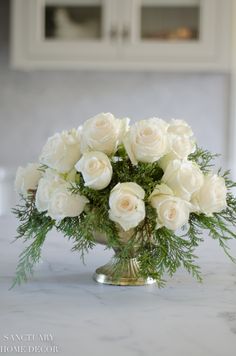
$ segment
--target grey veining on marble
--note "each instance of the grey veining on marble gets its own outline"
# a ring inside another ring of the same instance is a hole
[[[10,244],[15,233],[16,221],[11,217],[1,217],[0,222],[1,229],[0,240],[0,346],[7,343],[2,337],[18,334],[50,334],[54,338],[47,343],[58,347],[58,354],[64,356],[88,356],[92,355],[105,356],[139,356],[143,355],[152,356],[235,356],[236,336],[236,266],[224,257],[213,244],[204,244],[199,252],[204,280],[203,284],[197,283],[183,271],[179,271],[168,283],[165,289],[160,290],[156,286],[136,287],[118,287],[98,285],[91,279],[94,269],[108,260],[111,253],[98,246],[87,257],[87,265],[84,267],[77,254],[70,252],[71,245],[63,237],[53,232],[49,234],[43,253],[42,262],[37,266],[35,275],[28,283],[9,291],[11,280],[14,273],[17,257],[23,246],[19,243]],[[15,356],[19,353],[7,353]],[[12,345],[18,342],[7,342]]]

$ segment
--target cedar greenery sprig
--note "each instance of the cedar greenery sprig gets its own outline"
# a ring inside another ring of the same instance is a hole
[[[56,227],[57,230],[63,233],[65,237],[69,239],[73,239],[73,246],[72,251],[79,251],[84,264],[84,256],[88,251],[94,247],[95,243],[93,233],[94,225],[92,217],[88,214],[82,213],[79,217],[67,218],[63,219]]]
[[[204,173],[208,173],[212,168],[214,165],[214,161],[218,156],[219,158],[220,154],[213,154],[207,150],[201,148],[197,146],[195,151],[191,154],[189,155],[188,159],[193,161],[196,162]]]
[[[130,182],[134,182],[142,186],[146,193],[145,201],[146,201],[156,185],[159,183],[163,175],[163,171],[158,164],[158,162],[150,163],[145,163],[139,162],[137,166],[132,165],[128,156],[125,152],[123,146],[121,145],[118,150],[115,156],[111,162],[113,170],[113,174],[112,179],[108,187],[107,187],[101,191],[96,191],[85,186],[83,178],[81,174],[77,172],[76,179],[76,183],[72,184],[72,188],[71,189],[72,193],[85,195],[90,201],[91,205],[98,205],[100,206],[103,202],[107,202],[107,208],[110,193],[112,189],[117,183]]]
[[[41,256],[41,252],[43,244],[48,233],[53,227],[56,223],[49,217],[45,215],[47,214],[38,212],[35,206],[35,195],[33,191],[26,198],[22,197],[21,196],[22,204],[17,206],[13,211],[13,212],[19,220],[20,224],[17,230],[18,235],[16,236],[16,240],[22,238],[24,242],[28,242],[28,240],[33,240],[33,242],[25,248],[19,257],[19,261],[16,270],[16,274],[11,287],[12,288],[17,284],[27,281],[29,275],[33,275],[33,268],[35,264],[39,262]]]

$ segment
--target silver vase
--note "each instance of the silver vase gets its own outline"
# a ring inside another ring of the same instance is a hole
[[[118,258],[119,252],[118,250],[114,250],[115,254],[108,263],[96,269],[96,270],[93,276],[94,280],[99,283],[105,284],[125,286],[138,286],[151,284],[156,283],[154,279],[150,277],[145,278],[141,276],[139,263],[137,258],[135,255],[135,250],[131,253],[129,258],[122,259]],[[130,230],[126,232],[122,231],[119,233],[121,241],[124,245],[129,240],[132,234]],[[107,238],[103,235],[96,232],[94,236],[96,242],[103,245],[107,245]]]

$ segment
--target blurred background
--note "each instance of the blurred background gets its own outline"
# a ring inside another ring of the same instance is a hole
[[[83,121],[100,112],[112,112],[118,117],[129,116],[133,121],[155,116],[165,119],[180,118],[189,122],[192,126],[199,145],[223,155],[218,163],[226,167],[232,165],[230,158],[230,117],[231,71],[230,67],[231,49],[231,1],[207,0],[61,0],[19,0],[15,1],[1,0],[0,7],[0,214],[8,214],[15,198],[12,189],[13,177],[17,167],[36,160],[47,137],[58,131],[79,126]]]

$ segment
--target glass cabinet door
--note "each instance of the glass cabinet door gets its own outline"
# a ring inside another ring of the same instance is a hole
[[[30,58],[34,60],[33,64],[41,61],[45,63],[45,66],[52,66],[53,69],[55,63],[58,68],[65,63],[70,63],[72,67],[77,65],[78,60],[83,65],[89,66],[93,64],[95,59],[101,64],[105,59],[114,60],[117,55],[117,49],[112,32],[116,7],[115,8],[116,0],[25,0],[25,3],[31,16],[28,17],[28,27],[32,30],[27,32],[27,38]]]
[[[155,68],[158,64],[160,68],[170,67],[175,68],[175,64],[181,63],[183,69],[186,69],[186,62],[190,69],[192,64],[204,61],[210,63],[216,52],[217,34],[217,23],[223,4],[218,8],[216,5],[216,0],[126,0],[130,5],[132,18],[130,28],[129,41],[126,41],[122,49],[121,54],[129,61],[138,59],[140,63],[140,67],[145,66],[145,61],[150,63],[150,67]]]
[[[142,0],[140,4],[140,18],[139,35],[141,40],[162,41],[195,41],[199,39],[200,33],[200,0]]]
[[[61,41],[87,41],[100,40],[105,37],[105,23],[104,2],[101,0],[74,0],[67,1],[63,0],[46,0],[44,8],[44,35],[45,39]]]

